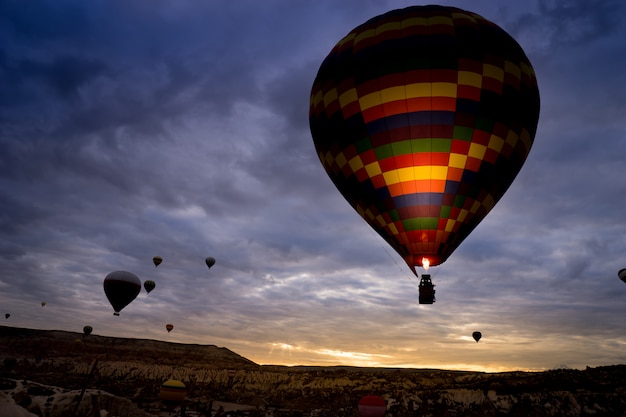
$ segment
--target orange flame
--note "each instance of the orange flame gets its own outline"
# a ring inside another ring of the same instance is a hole
[[[429,269],[430,262],[426,257],[422,258],[422,265],[426,271]]]

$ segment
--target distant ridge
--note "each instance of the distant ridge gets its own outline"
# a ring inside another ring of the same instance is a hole
[[[45,330],[0,326],[0,355],[5,355],[36,357],[63,357],[68,355],[89,353],[95,357],[105,357],[109,360],[117,360],[143,362],[153,362],[158,358],[159,363],[166,365],[198,363],[205,367],[220,369],[226,368],[243,369],[258,369],[259,365],[226,348],[213,345],[185,344],[147,339],[122,338],[94,335],[85,336],[81,333],[58,330]]]

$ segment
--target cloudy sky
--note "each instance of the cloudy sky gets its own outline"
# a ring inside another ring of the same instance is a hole
[[[332,185],[316,155],[308,127],[309,93],[318,67],[333,45],[359,23],[389,10],[422,2],[370,0],[62,1],[0,0],[0,309],[12,315],[1,325],[82,332],[83,325],[92,325],[95,334],[224,346],[260,364],[416,367],[493,371],[575,368],[626,363],[626,285],[617,278],[617,271],[626,265],[626,176],[623,171],[626,141],[626,4],[621,1],[556,0],[518,2],[485,0],[471,1],[471,10],[497,23],[517,39],[536,68],[542,105],[537,135],[527,162],[504,198],[443,265],[430,269],[438,292],[435,305],[418,305],[418,282],[401,259],[353,210]],[[103,278],[114,270],[127,270],[158,283],[153,293],[143,292],[116,318],[103,292]],[[446,5],[469,8],[469,1],[447,1]],[[218,259],[210,271],[203,262],[208,255]],[[475,329],[484,333],[478,344],[470,336]],[[156,254],[165,259],[157,269],[151,262]],[[169,335],[164,324],[175,324]]]

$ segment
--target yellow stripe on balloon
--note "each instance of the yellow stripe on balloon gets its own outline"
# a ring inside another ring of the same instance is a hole
[[[394,22],[389,22],[379,26],[376,29],[376,34],[379,35],[386,32],[396,30],[400,30],[402,29],[402,25],[400,21],[392,21]]]
[[[365,40],[376,36],[376,29],[371,29],[362,32],[358,34],[359,35],[354,38],[354,41],[353,46],[355,47],[361,42]]]
[[[507,143],[513,147],[515,147],[515,146],[519,139],[519,137],[513,130],[509,130],[508,134],[506,138],[506,143]]]
[[[467,155],[460,154],[456,153],[451,153],[449,157],[449,164],[448,162],[449,167],[454,168],[461,168],[461,169],[465,168],[466,163],[467,159]]]
[[[407,97],[407,91],[404,86],[395,86],[397,87],[392,87],[380,90],[380,94],[381,100],[384,103],[401,100],[405,100]]]
[[[478,88],[482,88],[482,75],[474,72],[468,71],[459,71],[457,77],[459,85],[467,85],[472,86]]]
[[[503,82],[504,78],[504,70],[501,68],[497,66],[490,64],[483,64],[483,76],[493,78],[501,82]]]
[[[386,88],[363,96],[358,98],[361,110],[366,110],[370,108],[395,101],[426,97],[431,98],[442,97],[457,98],[457,84],[445,82],[436,82],[434,83],[419,83],[409,84],[405,86],[398,86]],[[350,103],[349,98],[356,97],[351,95],[345,98],[345,101],[340,101],[342,108]]]
[[[522,129],[521,133],[520,134],[520,141],[524,144],[526,152],[529,152],[532,145],[532,140],[529,133],[527,129]]]
[[[486,146],[476,143],[471,143],[470,146],[468,153],[468,156],[478,159],[483,159],[487,148]]]
[[[504,70],[505,72],[514,76],[518,79],[522,78],[521,77],[521,71],[520,67],[512,62],[507,60],[506,62],[505,60]]]
[[[411,84],[406,84],[406,93],[408,98],[431,97],[432,83],[415,83]]]
[[[457,97],[457,84],[453,83],[443,82],[436,82],[432,84],[432,90],[430,95],[434,97]]]
[[[335,49],[341,49],[341,48],[344,44],[348,42],[352,42],[355,38],[356,37],[356,33],[354,32],[352,32],[339,41],[335,47]]]
[[[337,155],[334,160],[338,167],[341,168],[348,162],[346,158],[344,153],[342,152]]]
[[[354,157],[349,161],[349,164],[353,172],[355,172],[364,167],[363,163],[360,157],[358,155]]]
[[[470,22],[474,24],[477,22],[475,18],[474,18],[468,14],[460,13],[451,13],[452,18],[455,20],[465,20]]]
[[[492,149],[499,153],[500,153],[504,144],[504,140],[498,136],[492,134],[489,141],[488,146],[488,148]]]
[[[469,212],[465,209],[461,209],[463,210],[460,210],[459,214],[457,217],[457,221],[463,222],[465,219],[468,213]]]
[[[378,175],[382,174],[382,171],[378,162],[377,161],[369,164],[365,166],[365,169],[367,173],[370,178]]]
[[[453,20],[451,17],[443,16],[434,16],[427,18],[428,20],[428,24],[430,25],[434,25],[443,24],[453,26]]]
[[[323,99],[323,94],[322,90],[319,90],[311,97],[312,107],[316,108]]]
[[[336,88],[330,89],[332,90],[327,91],[323,98],[324,104],[325,107],[329,107],[330,104],[334,101],[338,100],[338,94]]]
[[[358,100],[358,97],[357,92],[355,88],[350,88],[352,89],[347,90],[340,95],[339,97],[339,101],[340,105],[342,108]]]
[[[427,18],[419,17],[412,17],[414,18],[410,18],[402,20],[401,28],[403,29],[407,29],[416,26],[426,26],[428,23]]]
[[[495,206],[496,202],[492,195],[490,194],[486,196],[482,203],[482,204],[486,209],[488,211],[492,209]]]

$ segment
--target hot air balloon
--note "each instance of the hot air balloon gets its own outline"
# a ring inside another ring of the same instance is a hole
[[[153,262],[155,266],[156,267],[157,267],[161,264],[163,260],[162,257],[158,256],[154,256],[153,258]]]
[[[618,275],[619,279],[626,283],[626,268],[619,270]]]
[[[45,301],[41,301],[41,303],[40,303],[43,308],[47,303]]]
[[[5,319],[7,319],[12,315],[10,313],[6,313],[5,315]]]
[[[92,326],[84,326],[83,329],[83,333],[86,337],[87,336],[91,334],[93,330]]]
[[[166,327],[165,325],[167,332],[168,330],[168,333],[172,331],[170,330],[172,330],[174,326],[171,324],[166,324]]]
[[[213,266],[216,262],[215,258],[211,257],[207,257],[205,260],[205,262],[209,269]]]
[[[376,395],[368,395],[361,398],[358,403],[358,412],[361,417],[381,417],[385,415],[386,409],[386,404],[385,400],[381,397]]]
[[[149,293],[156,287],[156,283],[152,280],[146,280],[143,285],[148,294]]]
[[[524,163],[533,143],[539,116],[539,93],[535,74],[530,62],[517,42],[501,28],[477,14],[456,8],[432,5],[403,8],[377,16],[357,27],[340,40],[321,64],[311,90],[309,115],[310,129],[318,157],[333,183],[356,211],[405,261],[415,275],[415,267],[442,264],[491,210],[509,187]]]
[[[482,335],[481,332],[476,331],[472,333],[472,335],[473,339],[477,342],[481,339]]]
[[[174,407],[180,403],[185,399],[187,393],[187,389],[183,382],[177,380],[171,379],[162,384],[159,395],[160,399],[167,405],[171,407]]]
[[[137,297],[141,288],[141,282],[135,274],[125,271],[115,271],[110,273],[106,276],[103,284],[105,293],[110,303],[114,309],[114,315],[119,316],[119,312]]]

